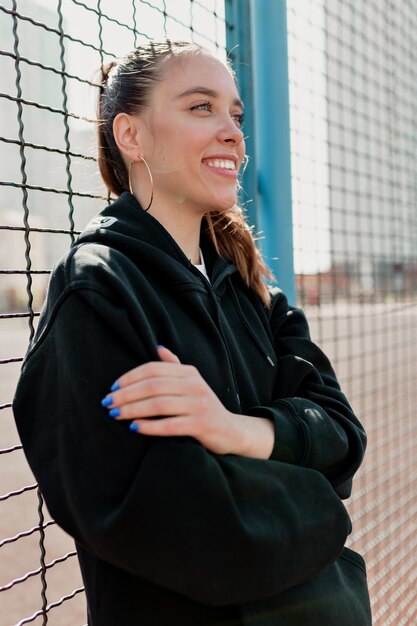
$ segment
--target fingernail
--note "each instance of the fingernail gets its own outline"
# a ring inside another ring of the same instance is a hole
[[[120,416],[120,408],[114,408],[109,411],[109,416],[113,418]]]
[[[110,389],[112,392],[117,390],[120,389],[120,385],[118,381],[116,381],[111,387]]]
[[[101,402],[101,403],[103,407],[107,407],[113,404],[113,398],[111,395],[107,395]]]
[[[162,348],[166,349],[165,346],[159,344],[159,345],[156,346],[157,349]]]
[[[139,429],[139,425],[137,423],[133,422],[132,422],[129,427],[130,430],[134,432],[137,432]]]

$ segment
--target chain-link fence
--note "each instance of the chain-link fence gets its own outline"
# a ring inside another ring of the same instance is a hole
[[[309,317],[313,335],[330,355],[346,392],[368,431],[369,447],[365,463],[359,474],[349,506],[354,522],[353,545],[366,555],[375,626],[414,624],[416,620],[417,496],[415,491],[417,430],[415,367],[417,352],[417,101],[417,1],[287,0],[295,260],[298,297]],[[97,210],[108,201],[98,174],[95,151],[95,106],[98,66],[149,38],[192,39],[225,54],[227,36],[235,25],[226,21],[224,0],[129,0],[115,4],[112,0],[9,0],[0,3],[0,186],[0,476],[0,604],[0,624],[84,624],[85,600],[72,542],[51,520],[25,461],[12,418],[11,400],[26,346],[35,329],[51,266]]]
[[[25,624],[83,625],[86,618],[85,601],[73,543],[50,518],[24,457],[13,422],[11,400],[27,344],[34,331],[52,265],[68,248],[75,236],[107,201],[107,195],[98,174],[95,147],[95,102],[98,92],[98,69],[102,63],[121,55],[147,39],[164,38],[194,40],[225,55],[226,27],[223,0],[142,0],[115,3],[110,0],[12,0],[0,4],[0,107],[0,159],[1,167],[0,226],[0,361],[1,368],[0,395],[1,439],[0,556],[0,604],[6,608],[0,612],[0,625]]]
[[[368,453],[356,481],[349,507],[354,519],[353,546],[366,555],[375,626],[417,624],[417,492],[414,487],[417,474],[417,390],[416,381],[417,343],[417,1],[380,0],[367,2],[346,2],[342,0],[288,0],[288,24],[295,256],[299,301],[306,308],[314,335],[329,353],[351,402],[364,423],[369,436]]]

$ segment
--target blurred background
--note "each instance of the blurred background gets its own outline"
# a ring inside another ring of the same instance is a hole
[[[342,386],[369,434],[367,457],[357,476],[348,506],[354,525],[349,545],[365,554],[375,626],[417,624],[417,377],[417,0],[125,0],[0,0],[0,626],[23,625],[83,626],[86,622],[85,601],[72,541],[51,519],[23,455],[13,420],[11,404],[23,357],[36,326],[51,268],[94,214],[110,200],[97,172],[95,139],[99,65],[122,55],[145,40],[163,38],[195,40],[233,62],[246,110],[245,132],[250,160],[243,181],[242,203],[256,231],[265,258],[292,302],[306,309],[313,339],[330,355]]]

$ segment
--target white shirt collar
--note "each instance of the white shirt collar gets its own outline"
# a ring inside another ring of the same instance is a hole
[[[206,267],[203,255],[201,248],[200,249],[200,264],[194,264],[194,265],[206,278],[206,279],[210,281],[209,277],[207,273]]]

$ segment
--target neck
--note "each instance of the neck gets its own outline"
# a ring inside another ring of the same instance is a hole
[[[187,258],[194,264],[200,263],[200,236],[201,222],[202,218],[201,214],[196,214],[178,211],[164,211],[152,206],[149,211],[152,216],[160,222],[173,238],[181,249]]]

